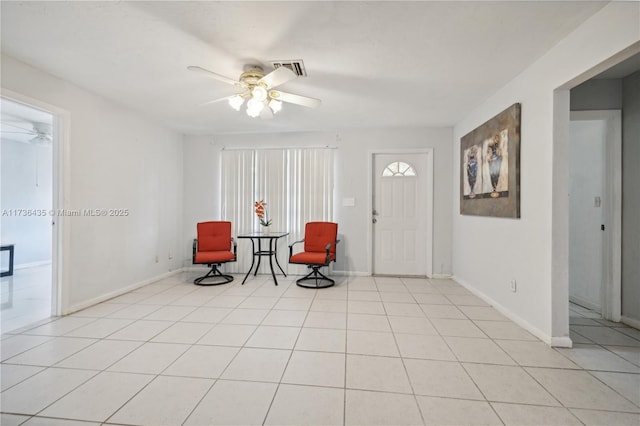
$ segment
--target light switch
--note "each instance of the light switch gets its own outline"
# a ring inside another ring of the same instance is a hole
[[[597,196],[596,196],[594,200],[594,206],[596,207],[600,207],[601,205],[601,197]]]
[[[354,207],[355,205],[355,198],[350,197],[348,198],[343,198],[343,206],[346,207]]]

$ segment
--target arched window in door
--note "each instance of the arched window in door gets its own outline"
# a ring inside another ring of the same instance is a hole
[[[395,161],[388,164],[384,169],[382,175],[384,177],[399,177],[416,176],[415,169],[410,165],[404,162],[399,161]]]

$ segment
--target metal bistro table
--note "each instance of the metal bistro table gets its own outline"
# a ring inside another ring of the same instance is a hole
[[[0,251],[9,251],[8,268],[7,270],[0,273],[0,277],[8,276],[12,276],[13,275],[14,263],[14,251],[15,245],[13,244],[8,244],[0,246]]]
[[[277,258],[277,240],[290,234],[287,232],[270,232],[266,233],[262,232],[255,232],[236,236],[239,239],[250,239],[252,244],[252,251],[253,255],[252,259],[252,263],[242,283],[244,284],[251,272],[254,266],[256,258],[258,259],[255,269],[254,276],[256,275],[260,266],[261,258],[263,256],[269,256],[269,262],[271,273],[276,286],[278,285],[274,269],[273,262],[274,256],[275,258],[276,264],[286,278],[286,274],[280,265]],[[267,250],[262,249],[262,240],[268,240],[269,245]],[[257,251],[255,242],[257,239]]]

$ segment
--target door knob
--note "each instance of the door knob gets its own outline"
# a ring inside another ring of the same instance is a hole
[[[377,223],[377,219],[375,218],[373,218],[372,221],[374,224]]]

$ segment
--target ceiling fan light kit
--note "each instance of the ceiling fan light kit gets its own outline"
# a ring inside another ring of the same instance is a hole
[[[228,100],[229,104],[234,110],[239,111],[244,102],[244,97],[241,94],[230,96]]]
[[[260,117],[264,119],[272,118],[274,114],[282,110],[282,103],[287,102],[307,107],[316,108],[322,102],[318,99],[287,93],[272,89],[298,77],[289,67],[281,66],[266,75],[260,65],[246,65],[243,72],[237,81],[213,72],[198,66],[190,66],[186,69],[204,74],[213,79],[241,88],[243,92],[205,103],[207,105],[225,99],[234,110],[240,111],[246,98],[246,114],[253,118]]]
[[[282,109],[282,102],[279,101],[275,99],[271,99],[268,104],[274,114],[278,112]]]
[[[265,87],[266,85],[257,85],[251,90],[251,94],[252,98],[258,101],[262,102],[266,100],[267,96],[267,90]]]
[[[29,143],[34,144],[40,146],[50,146],[52,143],[52,139],[50,135],[46,135],[40,134],[29,140]]]
[[[264,101],[261,101],[255,98],[252,98],[247,101],[247,107],[246,111],[247,115],[248,115],[253,118],[260,116],[260,113],[263,111],[264,107]]]

